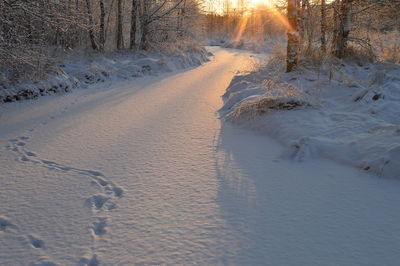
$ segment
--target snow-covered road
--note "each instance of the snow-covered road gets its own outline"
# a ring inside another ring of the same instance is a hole
[[[106,84],[60,96],[0,106],[0,200],[0,265],[7,265],[157,265],[164,264],[192,265],[397,265],[400,259],[400,185],[398,180],[383,179],[332,162],[316,159],[295,163],[285,157],[285,149],[266,136],[220,122],[217,112],[222,104],[220,97],[237,71],[252,67],[249,53],[214,48],[215,58],[201,67],[176,73]]]

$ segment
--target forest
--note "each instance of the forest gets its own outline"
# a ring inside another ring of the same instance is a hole
[[[382,60],[399,61],[398,33],[400,28],[399,1],[393,0],[312,1],[314,0],[273,1],[269,5],[260,2],[255,5],[249,5],[250,0],[233,1],[229,0],[90,0],[61,1],[43,0],[28,1],[16,0],[0,0],[0,36],[1,78],[2,83],[20,81],[27,78],[40,78],[49,73],[57,72],[56,59],[58,55],[77,49],[89,49],[99,52],[110,51],[167,50],[174,46],[202,45],[211,39],[230,43],[237,48],[245,42],[249,42],[260,49],[268,46],[268,42],[284,39],[287,30],[287,49],[288,70],[292,69],[300,55],[314,56],[328,53],[340,58],[350,54],[361,53],[372,60]]]

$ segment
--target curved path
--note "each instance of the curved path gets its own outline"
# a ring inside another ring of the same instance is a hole
[[[222,106],[220,97],[237,71],[252,68],[249,53],[214,48],[215,56],[212,61],[198,68],[166,75],[98,86],[89,90],[79,90],[67,95],[1,106],[0,129],[0,144],[4,147],[0,155],[0,265],[11,265],[185,265],[396,265],[400,259],[400,183],[395,180],[385,180],[325,160],[311,160],[301,163],[292,162],[284,157],[285,150],[270,138],[220,122],[216,111]]]

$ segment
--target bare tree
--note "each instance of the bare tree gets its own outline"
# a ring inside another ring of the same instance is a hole
[[[140,17],[141,35],[139,49],[143,50],[147,50],[149,48],[148,44],[149,26],[149,5],[151,4],[145,2],[144,0],[141,0],[141,7],[140,9],[141,13]]]
[[[321,34],[320,38],[321,44],[321,50],[324,54],[326,51],[326,0],[321,0],[321,26],[320,24],[321,30]]]
[[[132,1],[131,12],[131,20],[130,39],[130,49],[135,49],[136,47],[136,38],[137,26],[139,10],[139,0],[130,0]]]
[[[86,0],[86,4],[87,12],[89,23],[89,35],[91,43],[93,50],[97,50],[98,48],[95,37],[94,30],[94,25],[93,16],[91,8],[91,0]]]
[[[343,58],[345,54],[348,42],[348,38],[350,33],[351,28],[352,14],[351,12],[352,8],[353,0],[342,0],[338,2],[339,10],[334,6],[334,10],[336,14],[337,19],[336,24],[336,30],[334,36],[332,47],[332,53],[339,58]]]
[[[180,5],[185,1],[183,0],[176,0],[172,2],[168,0],[158,1],[151,0],[145,1],[142,0],[142,4],[140,20],[141,26],[141,33],[140,44],[139,49],[144,50],[148,50],[149,48],[150,26],[154,23],[161,20],[166,17],[173,12],[177,10]]]
[[[104,50],[105,42],[106,42],[105,35],[105,18],[106,14],[105,9],[104,0],[99,0],[100,14],[100,23],[99,27],[100,27],[99,31],[99,35],[100,49],[103,50]]]
[[[298,21],[297,0],[287,0],[287,14],[289,26],[287,33],[288,40],[287,43],[287,64],[286,71],[289,72],[293,71],[298,62],[299,37],[298,26]]]
[[[117,5],[117,49],[121,50],[124,49],[123,29],[123,9],[122,11],[123,6],[123,2],[122,0],[118,0]]]

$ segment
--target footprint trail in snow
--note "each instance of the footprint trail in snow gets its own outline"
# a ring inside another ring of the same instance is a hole
[[[35,152],[29,151],[25,148],[27,142],[30,138],[26,136],[21,136],[9,140],[9,145],[5,148],[17,154],[18,160],[22,163],[30,163],[41,166],[50,170],[56,170],[64,172],[73,172],[87,177],[94,184],[101,188],[102,192],[91,196],[86,199],[83,205],[92,211],[95,221],[89,226],[93,239],[93,245],[91,249],[91,253],[79,260],[78,265],[99,265],[100,261],[95,253],[96,251],[96,241],[107,233],[107,226],[110,219],[110,212],[117,207],[116,201],[123,196],[124,190],[112,182],[102,173],[98,171],[77,168],[53,161],[41,158]],[[33,235],[28,235],[26,238],[32,247],[36,249],[45,249],[45,243],[39,238]],[[0,232],[10,228],[16,228],[14,225],[4,218],[0,218]]]

